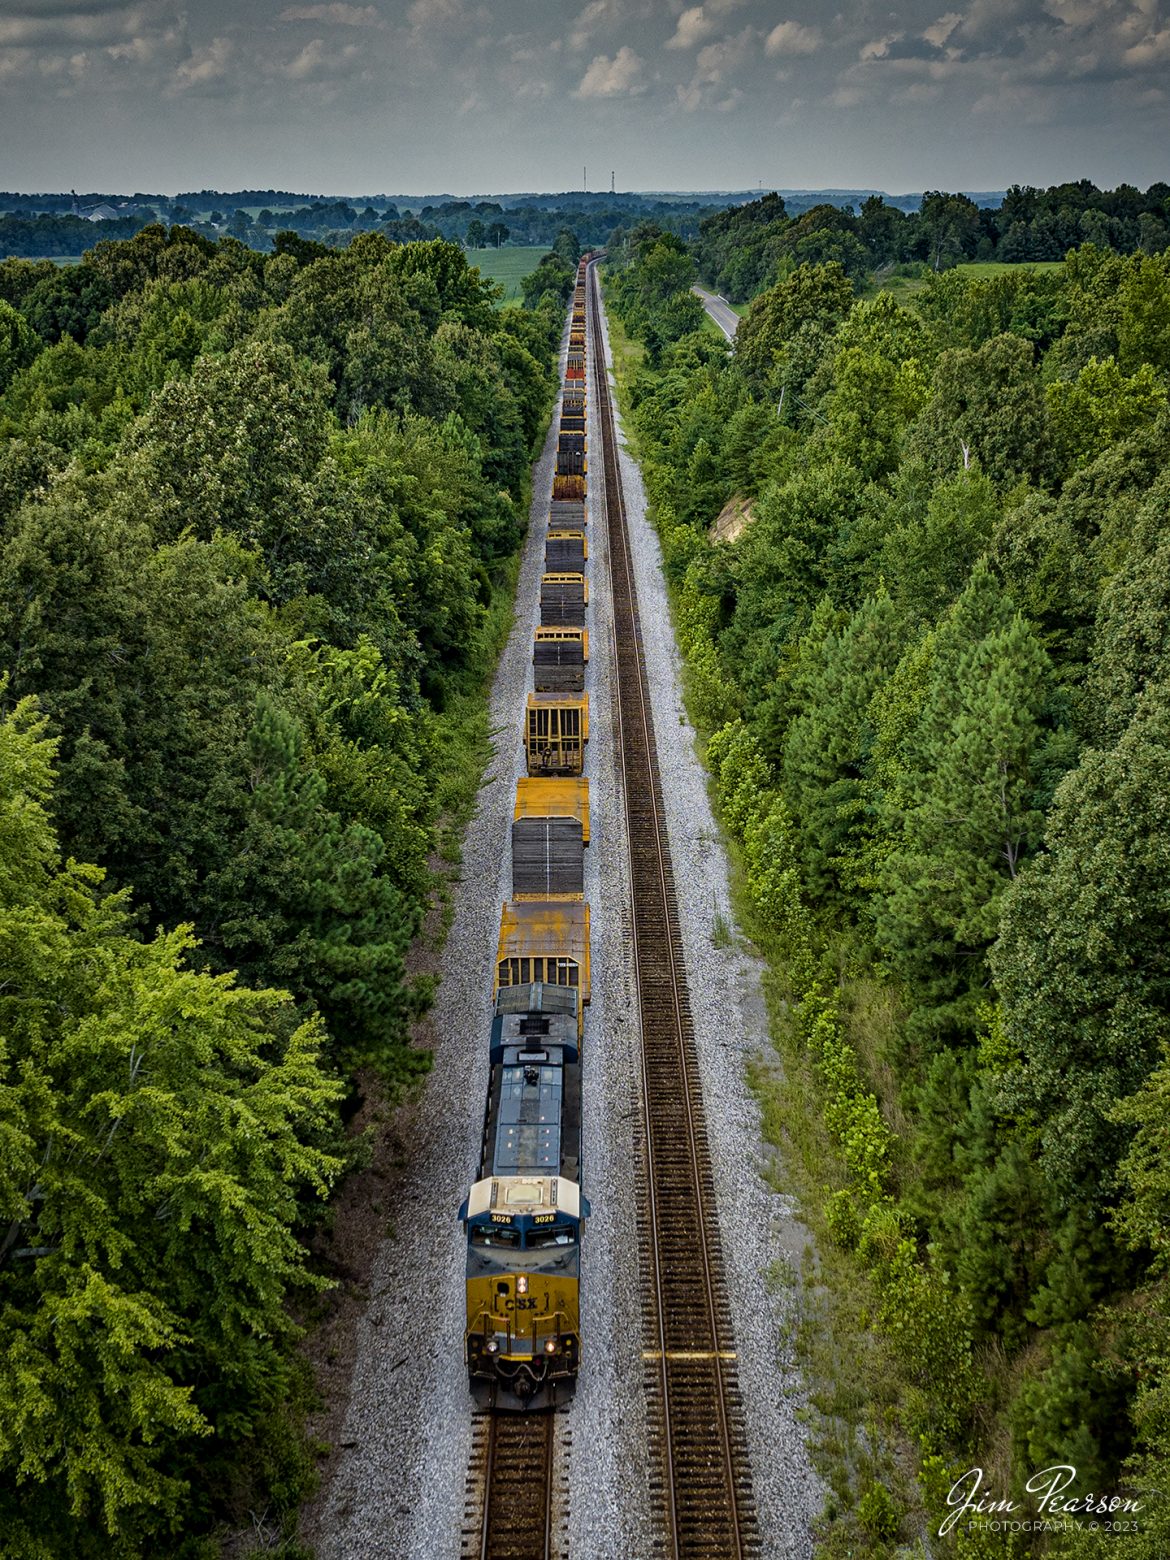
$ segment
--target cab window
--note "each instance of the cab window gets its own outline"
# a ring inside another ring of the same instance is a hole
[[[502,1247],[519,1248],[521,1244],[520,1231],[514,1228],[496,1225],[472,1225],[470,1235],[472,1246],[497,1248]]]
[[[533,1228],[528,1231],[526,1245],[528,1249],[539,1249],[553,1247],[565,1247],[574,1244],[576,1240],[576,1228],[565,1223],[551,1226]]]

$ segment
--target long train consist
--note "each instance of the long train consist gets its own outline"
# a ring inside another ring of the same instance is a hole
[[[537,628],[533,648],[534,680],[524,713],[523,740],[528,778],[517,785],[512,834],[512,897],[502,909],[493,994],[495,1008],[489,1043],[490,1075],[478,1176],[459,1212],[467,1237],[465,1355],[471,1389],[478,1401],[498,1409],[529,1410],[554,1406],[571,1392],[580,1365],[580,1236],[590,1206],[581,1189],[581,1055],[590,990],[590,908],[584,897],[583,852],[589,841],[589,783],[584,773],[589,711],[585,680],[588,646],[586,258],[580,261],[573,298]]]

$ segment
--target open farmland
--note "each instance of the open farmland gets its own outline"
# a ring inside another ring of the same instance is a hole
[[[482,275],[500,284],[504,289],[503,304],[519,302],[522,297],[521,281],[534,271],[542,257],[550,251],[544,246],[505,246],[498,249],[490,248],[466,251],[469,264],[478,268]]]

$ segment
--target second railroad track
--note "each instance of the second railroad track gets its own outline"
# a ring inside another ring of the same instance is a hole
[[[589,267],[590,358],[595,376],[597,428],[602,449],[604,510],[608,536],[617,675],[615,722],[628,834],[633,942],[642,1050],[644,1173],[640,1178],[639,1244],[652,1515],[657,1553],[681,1560],[745,1560],[760,1553],[704,1112],[640,621],[611,394],[608,382],[595,267]]]

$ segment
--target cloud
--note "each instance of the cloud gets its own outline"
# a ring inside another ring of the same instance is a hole
[[[340,26],[361,27],[379,27],[384,25],[380,12],[372,5],[362,7],[341,3],[328,3],[288,7],[280,13],[279,20],[285,22],[324,22]]]
[[[951,12],[941,17],[934,23],[923,31],[922,37],[928,42],[939,48],[943,47],[962,19],[961,13]]]
[[[900,33],[892,33],[864,44],[858,57],[865,62],[880,60],[888,57],[892,46],[899,42],[904,35]]]
[[[892,95],[891,101],[911,105],[935,102],[941,97],[943,90],[942,86],[936,83],[920,82],[912,82],[908,86]]]
[[[741,89],[733,84],[728,91],[729,79],[756,53],[760,35],[756,28],[748,26],[739,33],[707,45],[698,52],[692,81],[675,89],[678,101],[686,112],[694,112],[703,107],[713,107],[726,112],[737,106],[743,95]]]
[[[49,6],[12,8],[0,18],[0,47],[59,47],[63,45],[106,45],[126,41],[149,32],[157,31],[162,19],[159,8],[150,4]]]
[[[358,43],[350,44],[338,50],[331,50],[320,37],[310,40],[294,58],[278,67],[280,74],[293,81],[309,81],[332,77],[340,73],[347,74],[364,56],[364,50]]]
[[[226,74],[234,51],[231,41],[222,35],[213,39],[207,46],[193,51],[189,58],[180,64],[175,72],[174,83],[177,90],[184,91],[194,87],[204,86],[223,78]]]
[[[412,27],[416,32],[432,28],[445,28],[449,30],[463,29],[469,26],[470,22],[462,0],[413,0],[408,11],[408,17]]]
[[[1125,52],[1124,58],[1127,65],[1139,67],[1170,62],[1170,28],[1166,28],[1157,33],[1150,33],[1140,42],[1129,47]]]
[[[684,11],[679,18],[675,34],[665,44],[666,49],[688,49],[696,45],[715,30],[717,23],[705,14],[703,5],[699,5]]]
[[[786,20],[776,25],[770,32],[765,41],[765,53],[770,56],[789,55],[810,55],[820,47],[822,40],[819,30],[792,20]]]
[[[590,64],[574,94],[577,98],[611,98],[641,93],[646,87],[643,79],[644,61],[628,45],[623,45],[612,59],[604,55],[597,55]]]

